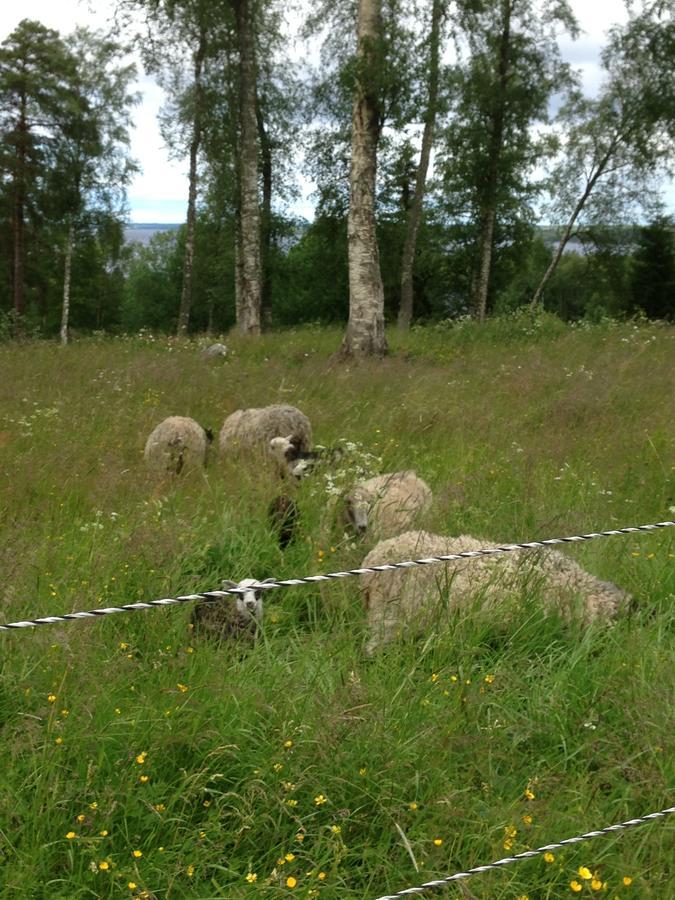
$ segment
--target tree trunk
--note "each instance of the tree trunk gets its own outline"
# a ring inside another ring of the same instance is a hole
[[[475,316],[481,321],[485,320],[493,251],[494,231],[499,183],[499,172],[503,138],[510,45],[510,23],[513,0],[502,0],[502,30],[500,38],[498,66],[498,86],[495,99],[495,105],[491,118],[491,131],[486,170],[486,186],[483,198],[478,254],[479,268],[472,299],[472,306]]]
[[[609,148],[599,163],[595,171],[588,180],[584,191],[579,199],[567,224],[552,260],[534,294],[530,303],[530,310],[534,313],[541,300],[545,286],[553,274],[558,264],[570,237],[575,223],[595,185],[604,172],[616,148],[616,141],[612,141]]]
[[[60,335],[61,345],[65,346],[68,342],[69,330],[70,298],[72,261],[75,237],[75,232],[74,215],[69,217],[67,242],[64,267],[63,299]]]
[[[398,327],[405,329],[410,328],[413,312],[413,271],[418,231],[422,219],[426,180],[434,135],[438,88],[440,30],[443,4],[442,0],[433,0],[430,39],[428,102],[424,125],[419,165],[417,170],[413,202],[408,214],[405,241],[402,255],[401,278],[401,297],[398,318]]]
[[[374,77],[377,66],[376,52],[381,33],[380,0],[359,0],[357,42],[358,71],[352,117],[352,149],[350,173],[350,205],[348,217],[348,248],[350,305],[349,320],[340,351],[342,357],[356,357],[383,356],[387,350],[384,328],[384,295],[380,267],[375,220],[375,190],[378,142],[380,129],[378,105]]]
[[[13,251],[13,297],[14,307],[17,317],[17,328],[21,328],[20,322],[25,313],[25,225],[24,220],[26,163],[28,136],[26,97],[23,93],[20,99],[17,148],[16,153],[16,169],[14,179]]]
[[[238,160],[239,198],[239,237],[240,295],[237,310],[237,325],[240,331],[246,334],[259,334],[262,284],[260,218],[258,190],[258,159],[256,105],[256,67],[255,63],[253,7],[252,0],[237,0],[235,8],[236,14],[239,55],[239,145]]]
[[[182,289],[177,328],[177,335],[187,335],[192,299],[192,292],[196,213],[197,183],[197,163],[202,134],[202,121],[203,87],[201,77],[206,48],[206,36],[203,28],[200,32],[199,42],[194,61],[194,98],[193,127],[189,158],[189,185]]]
[[[263,330],[270,330],[272,323],[272,305],[270,264],[271,260],[272,228],[271,203],[272,193],[272,158],[270,141],[267,133],[259,103],[256,108],[258,135],[261,153],[262,185],[261,236],[262,250],[261,254],[262,270],[261,323]]]

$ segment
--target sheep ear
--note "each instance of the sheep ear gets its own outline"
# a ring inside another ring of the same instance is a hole
[[[222,583],[222,588],[225,589],[234,588],[238,586],[236,582],[229,580],[223,580]]]

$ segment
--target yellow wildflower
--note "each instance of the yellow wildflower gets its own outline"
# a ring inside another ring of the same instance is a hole
[[[458,676],[453,674],[450,677],[451,682],[456,683],[458,680]]]
[[[293,741],[289,739],[289,740],[284,741],[283,746],[284,748],[288,749],[292,747],[293,745]]]
[[[432,683],[436,683],[439,679],[440,676],[436,673],[434,673],[431,675],[431,679],[430,679]]]
[[[527,825],[531,825],[533,820],[532,816],[528,814],[527,814],[522,817],[522,819],[523,823]]]
[[[103,861],[98,864],[98,868],[101,870],[105,871],[109,869],[109,864],[107,861]]]
[[[359,775],[363,777],[364,776],[367,774],[367,770],[364,766],[364,768],[359,769]]]
[[[629,876],[624,876],[622,880],[623,884],[626,886],[630,886],[633,880],[633,878]]]
[[[131,890],[135,890],[137,888],[137,884],[134,882],[129,882],[128,884],[128,888]]]
[[[47,699],[49,703],[53,703],[56,701],[57,697],[57,696],[53,694],[49,694]]]
[[[108,830],[104,829],[99,832],[100,836],[104,837],[108,836],[109,833]]]
[[[327,801],[324,795],[322,794],[318,794],[314,799],[315,804],[318,806],[325,804]]]
[[[257,880],[257,874],[252,872],[249,872],[246,877],[246,881],[251,884],[255,883]]]
[[[296,887],[297,883],[297,879],[292,876],[289,876],[286,881],[286,884],[288,888],[292,889]]]
[[[602,889],[603,883],[595,877],[591,882],[591,888],[596,891]]]
[[[63,738],[59,736],[55,740],[55,744],[60,745],[63,743]]]
[[[69,831],[65,836],[66,838],[70,840],[76,838],[76,833],[72,831]]]
[[[60,715],[64,718],[68,717],[69,713],[69,710],[64,708],[65,709],[62,709]]]
[[[544,858],[545,862],[550,864],[550,863],[554,862],[555,858],[554,854],[550,852],[548,852],[544,854]]]
[[[292,862],[295,858],[294,854],[289,852],[290,853],[285,854],[285,858],[284,856],[285,861]]]
[[[587,867],[583,866],[578,869],[578,874],[582,879],[587,880],[591,880],[593,876],[590,870]]]
[[[437,846],[441,846],[443,842],[442,838],[435,838],[433,841],[434,845]]]
[[[133,852],[133,856],[136,858],[140,858],[144,855],[143,854],[141,850],[134,850]]]
[[[331,832],[334,834],[340,834],[341,832],[341,826],[334,824],[332,825],[331,826]]]
[[[194,865],[191,864],[187,866],[186,872],[189,877],[192,877],[194,873],[195,869]]]
[[[288,798],[285,802],[289,807],[295,807],[299,804],[298,803],[297,799],[292,798]]]
[[[495,676],[492,674],[487,674],[484,679],[485,683],[490,684],[494,683]]]
[[[298,842],[303,842],[305,839],[305,834],[303,833],[300,833],[296,834],[295,839]]]
[[[326,879],[326,872],[322,871],[320,872],[319,872],[317,876],[318,880],[323,881]]]
[[[581,884],[575,880],[574,880],[570,882],[570,887],[573,892],[579,892],[583,889]]]
[[[532,800],[536,797],[535,796],[534,792],[529,787],[524,791],[524,795],[527,800]]]
[[[95,810],[98,808],[98,803],[95,801],[91,803],[90,802],[89,807],[90,809]]]
[[[418,809],[418,805],[417,802],[413,801],[410,803],[409,804],[409,809],[414,811]]]
[[[509,850],[513,847],[513,839],[509,838],[508,838],[504,840],[503,844],[503,848],[508,851]]]
[[[77,821],[78,823],[82,823],[85,821],[86,817],[84,814],[79,814],[77,817]]]
[[[145,775],[141,775],[143,776],[140,776],[139,781],[142,783],[147,783],[148,779],[149,781],[149,776]]]
[[[184,684],[178,683],[177,688],[180,692],[184,693],[188,691],[189,690],[188,686]]]
[[[282,764],[278,762],[273,765],[273,770],[278,773],[279,772],[283,769],[283,764]]]

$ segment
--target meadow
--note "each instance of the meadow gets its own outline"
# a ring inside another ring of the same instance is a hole
[[[675,527],[651,534],[607,538],[564,549],[592,572],[631,591],[635,605],[612,626],[568,624],[533,605],[506,619],[455,615],[433,634],[406,637],[369,661],[362,656],[366,635],[357,579],[267,593],[263,637],[249,653],[204,642],[190,632],[190,604],[0,634],[0,898],[372,898],[440,876],[673,805]],[[641,321],[571,327],[551,318],[511,318],[390,333],[391,354],[380,363],[336,364],[339,330],[306,327],[247,341],[228,335],[229,358],[205,359],[197,342],[164,337],[83,338],[64,348],[45,342],[0,345],[0,619],[4,622],[217,588],[223,578],[300,576],[359,564],[368,547],[344,532],[330,508],[343,476],[318,474],[300,486],[301,535],[281,552],[267,524],[267,504],[279,487],[253,460],[223,461],[214,452],[205,471],[162,482],[147,473],[141,453],[149,431],[168,414],[188,415],[217,432],[227,414],[240,407],[292,402],[310,417],[317,443],[352,442],[357,468],[367,474],[413,467],[435,491],[429,531],[476,534],[491,544],[559,536],[673,519],[675,328]],[[675,896],[673,817],[475,877],[449,888],[442,896],[506,900],[580,897],[663,898]]]

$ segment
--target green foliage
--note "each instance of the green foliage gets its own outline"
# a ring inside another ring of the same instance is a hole
[[[0,872],[4,897],[172,896],[277,899],[319,890],[318,900],[363,900],[668,806],[672,782],[673,528],[656,533],[609,538],[565,549],[590,571],[631,591],[636,608],[610,627],[582,628],[542,614],[534,600],[512,616],[483,621],[468,613],[442,620],[436,634],[404,639],[370,662],[361,656],[366,632],[357,578],[269,593],[263,640],[249,653],[212,645],[190,633],[189,604],[0,635],[0,733],[5,751],[0,798]],[[4,472],[0,521],[3,621],[216,588],[222,578],[300,575],[358,565],[368,548],[328,531],[329,480],[320,474],[300,485],[301,534],[283,554],[266,526],[266,506],[279,485],[257,464],[210,459],[204,474],[158,483],[144,468],[141,449],[150,430],[167,414],[184,413],[214,428],[236,407],[292,401],[311,417],[317,441],[353,440],[383,472],[413,467],[434,487],[431,531],[480,535],[492,544],[669,519],[672,502],[672,327],[608,322],[571,328],[549,314],[536,319],[523,314],[392,334],[389,359],[337,370],[331,361],[341,330],[298,329],[251,342],[232,336],[230,359],[206,361],[197,342],[155,337],[83,339],[64,349],[48,343],[2,346],[0,383],[5,389],[0,431]],[[662,821],[556,852],[554,862],[526,861],[471,879],[470,893],[481,900],[569,896],[580,865],[599,873],[611,897],[662,900],[675,892],[670,860],[672,822]]]
[[[671,319],[675,316],[675,231],[672,220],[660,219],[639,231],[638,245],[633,256],[633,266],[631,283],[633,307],[642,311],[648,318]]]

